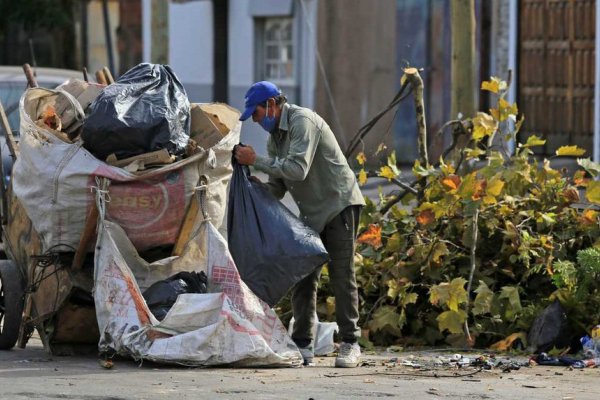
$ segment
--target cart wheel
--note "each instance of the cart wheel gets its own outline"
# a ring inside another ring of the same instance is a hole
[[[11,349],[15,344],[18,338],[22,316],[24,300],[24,293],[21,276],[16,266],[12,261],[6,260],[0,260],[0,349],[5,350]]]

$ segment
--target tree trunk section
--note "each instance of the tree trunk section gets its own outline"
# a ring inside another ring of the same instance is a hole
[[[475,35],[476,24],[474,0],[451,0],[451,44],[452,48],[451,71],[451,118],[456,119],[459,113],[465,118],[474,117],[477,109],[475,100],[477,95],[476,76]],[[460,137],[455,153],[451,156],[455,161],[458,155],[469,141],[469,137]]]
[[[169,45],[168,41],[169,37],[168,33],[169,25],[169,0],[152,0],[151,13],[151,62],[159,64],[168,64],[169,49]]]

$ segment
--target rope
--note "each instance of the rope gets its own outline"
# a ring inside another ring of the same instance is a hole
[[[199,208],[202,214],[204,222],[211,220],[208,214],[207,199],[206,195],[208,187],[207,183],[207,179],[204,175],[200,179],[200,185],[195,187],[194,194],[198,199]]]
[[[103,224],[104,222],[106,211],[106,203],[110,203],[110,195],[108,189],[110,182],[107,178],[102,178],[95,176],[96,186],[92,186],[89,191],[96,192],[95,200],[99,215],[100,219],[100,223]]]

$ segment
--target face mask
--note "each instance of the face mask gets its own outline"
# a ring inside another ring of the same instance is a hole
[[[269,102],[267,102],[266,111],[265,115],[261,121],[259,123],[263,129],[270,133],[275,129],[276,121],[276,119],[274,115],[271,117],[268,116],[269,112]]]

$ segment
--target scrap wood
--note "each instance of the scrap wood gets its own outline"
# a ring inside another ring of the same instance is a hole
[[[146,167],[160,165],[166,165],[174,162],[174,156],[171,156],[166,149],[162,149],[156,151],[135,156],[119,160],[116,157],[114,153],[107,157],[106,162],[110,165],[123,168],[137,161],[138,165],[137,170],[145,169]]]
[[[109,69],[105,66],[102,69],[104,76],[105,77],[108,84],[111,84],[115,82],[113,77]]]
[[[38,87],[38,84],[36,80],[34,71],[28,63],[26,63],[22,65],[28,84],[28,86],[32,88]]]
[[[180,256],[183,252],[185,246],[188,242],[191,236],[193,227],[199,210],[199,204],[197,196],[194,194],[191,199],[187,210],[175,244],[171,256]]]
[[[199,187],[195,190],[189,204],[175,244],[172,252],[172,256],[178,256],[182,255],[186,244],[187,244],[192,236],[192,231],[199,211],[205,212],[205,207],[201,207],[201,200],[196,193],[196,190],[200,190],[200,196],[205,196],[205,192],[203,192],[206,188],[208,181],[205,176],[201,176],[199,183]],[[206,214],[203,215],[206,219]]]
[[[106,85],[108,84],[107,78],[105,76],[103,71],[101,70],[99,70],[95,72],[96,80],[99,84]]]
[[[15,139],[9,124],[8,119],[5,112],[1,102],[0,103],[0,117],[2,124],[2,126],[6,134],[7,144],[12,157],[14,162],[17,157],[19,153],[19,149],[18,144]]]
[[[73,270],[77,270],[81,269],[84,260],[86,255],[88,246],[96,230],[97,222],[99,214],[95,201],[91,203],[91,207],[86,218],[86,220],[79,244],[75,253],[71,267]]]

